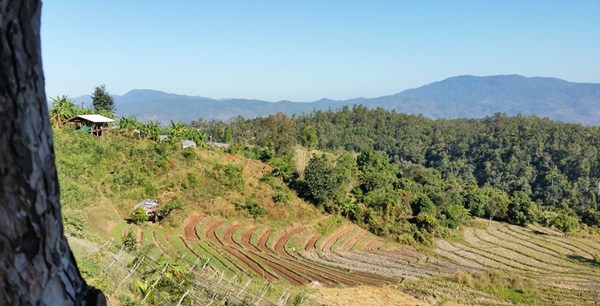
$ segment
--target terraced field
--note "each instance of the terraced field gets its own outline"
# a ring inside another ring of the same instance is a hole
[[[450,280],[459,271],[474,273],[489,271],[520,275],[538,289],[539,295],[538,300],[545,304],[562,305],[582,305],[595,303],[599,268],[594,259],[600,252],[600,243],[594,240],[570,238],[548,229],[534,226],[526,228],[493,222],[489,224],[479,221],[483,225],[464,229],[464,238],[459,241],[437,240],[432,251],[427,253],[421,252],[411,247],[389,243],[347,222],[327,235],[321,235],[309,225],[294,225],[280,229],[249,223],[229,222],[223,219],[196,214],[189,217],[180,235],[168,235],[158,227],[137,234],[140,242],[153,245],[153,253],[174,258],[185,258],[190,261],[201,259],[214,269],[233,275],[244,274],[251,277],[259,277],[269,282],[283,281],[296,286],[325,287],[353,287],[363,285],[380,287],[389,285],[398,286],[435,303],[445,300],[449,300],[464,304],[513,305],[515,301]],[[115,230],[128,231],[128,226],[117,226]]]
[[[473,269],[500,271],[501,273],[523,275],[532,286],[537,286],[540,292],[539,299],[546,305],[594,305],[597,301],[600,266],[595,261],[596,254],[600,254],[600,245],[595,240],[566,237],[561,233],[537,226],[522,227],[493,222],[489,226],[485,220],[485,227],[464,229],[464,242],[450,242],[438,239],[434,252],[443,258],[454,261],[456,264]]]

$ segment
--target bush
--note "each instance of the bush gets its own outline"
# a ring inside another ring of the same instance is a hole
[[[272,198],[275,203],[281,203],[286,205],[290,203],[290,200],[286,193],[281,192],[277,192]]]
[[[87,231],[86,222],[86,217],[80,211],[64,210],[63,213],[63,223],[65,232],[75,237],[81,238],[85,235]]]
[[[136,251],[137,249],[137,242],[134,232],[133,234],[133,230],[130,230],[122,237],[123,245],[127,251]]]
[[[182,208],[183,204],[180,200],[176,199],[171,201],[166,204],[161,206],[158,212],[159,217],[162,219],[166,218],[173,210],[178,210]]]
[[[225,187],[239,191],[242,191],[244,182],[244,178],[243,176],[242,169],[231,164],[214,164],[211,170],[207,170],[207,176],[214,179],[220,183]]]
[[[138,208],[132,212],[131,217],[131,221],[136,224],[140,224],[145,222],[148,221],[148,216],[145,209],[141,207]]]
[[[416,218],[416,224],[419,230],[424,230],[430,233],[434,232],[437,226],[437,221],[434,215],[431,214],[426,212],[421,212]]]
[[[247,199],[245,203],[238,203],[240,202],[235,203],[235,207],[237,211],[246,210],[251,216],[256,217],[266,215],[267,213],[266,211],[259,203],[252,199]]]

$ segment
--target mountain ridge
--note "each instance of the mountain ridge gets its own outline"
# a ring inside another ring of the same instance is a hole
[[[395,94],[372,98],[356,98],[344,100],[333,100],[325,98],[312,102],[294,102],[287,100],[272,102],[255,99],[234,98],[216,99],[200,96],[187,96],[150,89],[134,89],[121,96],[114,96],[118,116],[135,116],[142,121],[158,121],[164,124],[173,121],[189,122],[200,119],[228,120],[238,116],[253,118],[281,112],[289,115],[307,113],[317,110],[337,109],[346,106],[361,104],[369,108],[379,107],[389,110],[412,114],[420,114],[432,118],[479,118],[498,113],[535,115],[565,122],[593,125],[600,125],[600,83],[577,83],[551,77],[527,77],[514,74],[510,75],[480,76],[464,75],[451,77],[415,88],[405,90]],[[91,104],[91,97],[87,95],[73,99],[76,103],[82,101]]]

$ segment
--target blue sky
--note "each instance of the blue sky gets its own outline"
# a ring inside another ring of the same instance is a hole
[[[74,97],[92,92],[95,86],[105,84],[112,94],[121,95],[132,89],[144,88],[182,94],[221,98],[252,98],[268,100],[314,101],[324,97],[339,99],[388,95],[458,75],[483,75],[514,74],[557,77],[570,81],[600,83],[600,0],[542,1],[515,0],[481,1],[270,1],[126,0],[87,1],[47,0],[42,5],[42,47],[47,97],[65,94]]]

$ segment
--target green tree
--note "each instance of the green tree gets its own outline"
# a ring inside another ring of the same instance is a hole
[[[332,200],[337,192],[340,184],[339,180],[336,175],[335,170],[324,154],[320,156],[315,156],[310,159],[305,170],[305,179],[308,189],[309,196],[318,204],[323,204],[327,201]]]
[[[508,213],[507,218],[508,222],[519,225],[524,226],[529,223],[536,221],[535,205],[526,193],[521,191],[516,192],[511,198],[510,204],[508,206]]]
[[[68,99],[66,95],[56,98],[52,98],[52,103],[50,106],[50,120],[53,127],[57,128],[62,127],[64,121],[65,121],[76,115],[78,110],[77,106]]]
[[[303,128],[301,134],[300,132],[300,136],[301,144],[304,146],[308,148],[316,148],[318,144],[318,139],[317,132],[316,128],[312,125],[310,125]]]
[[[109,94],[104,84],[100,86],[96,87],[93,93],[92,98],[92,103],[95,110],[99,112],[102,111],[106,111],[112,114],[116,110],[113,97]]]

